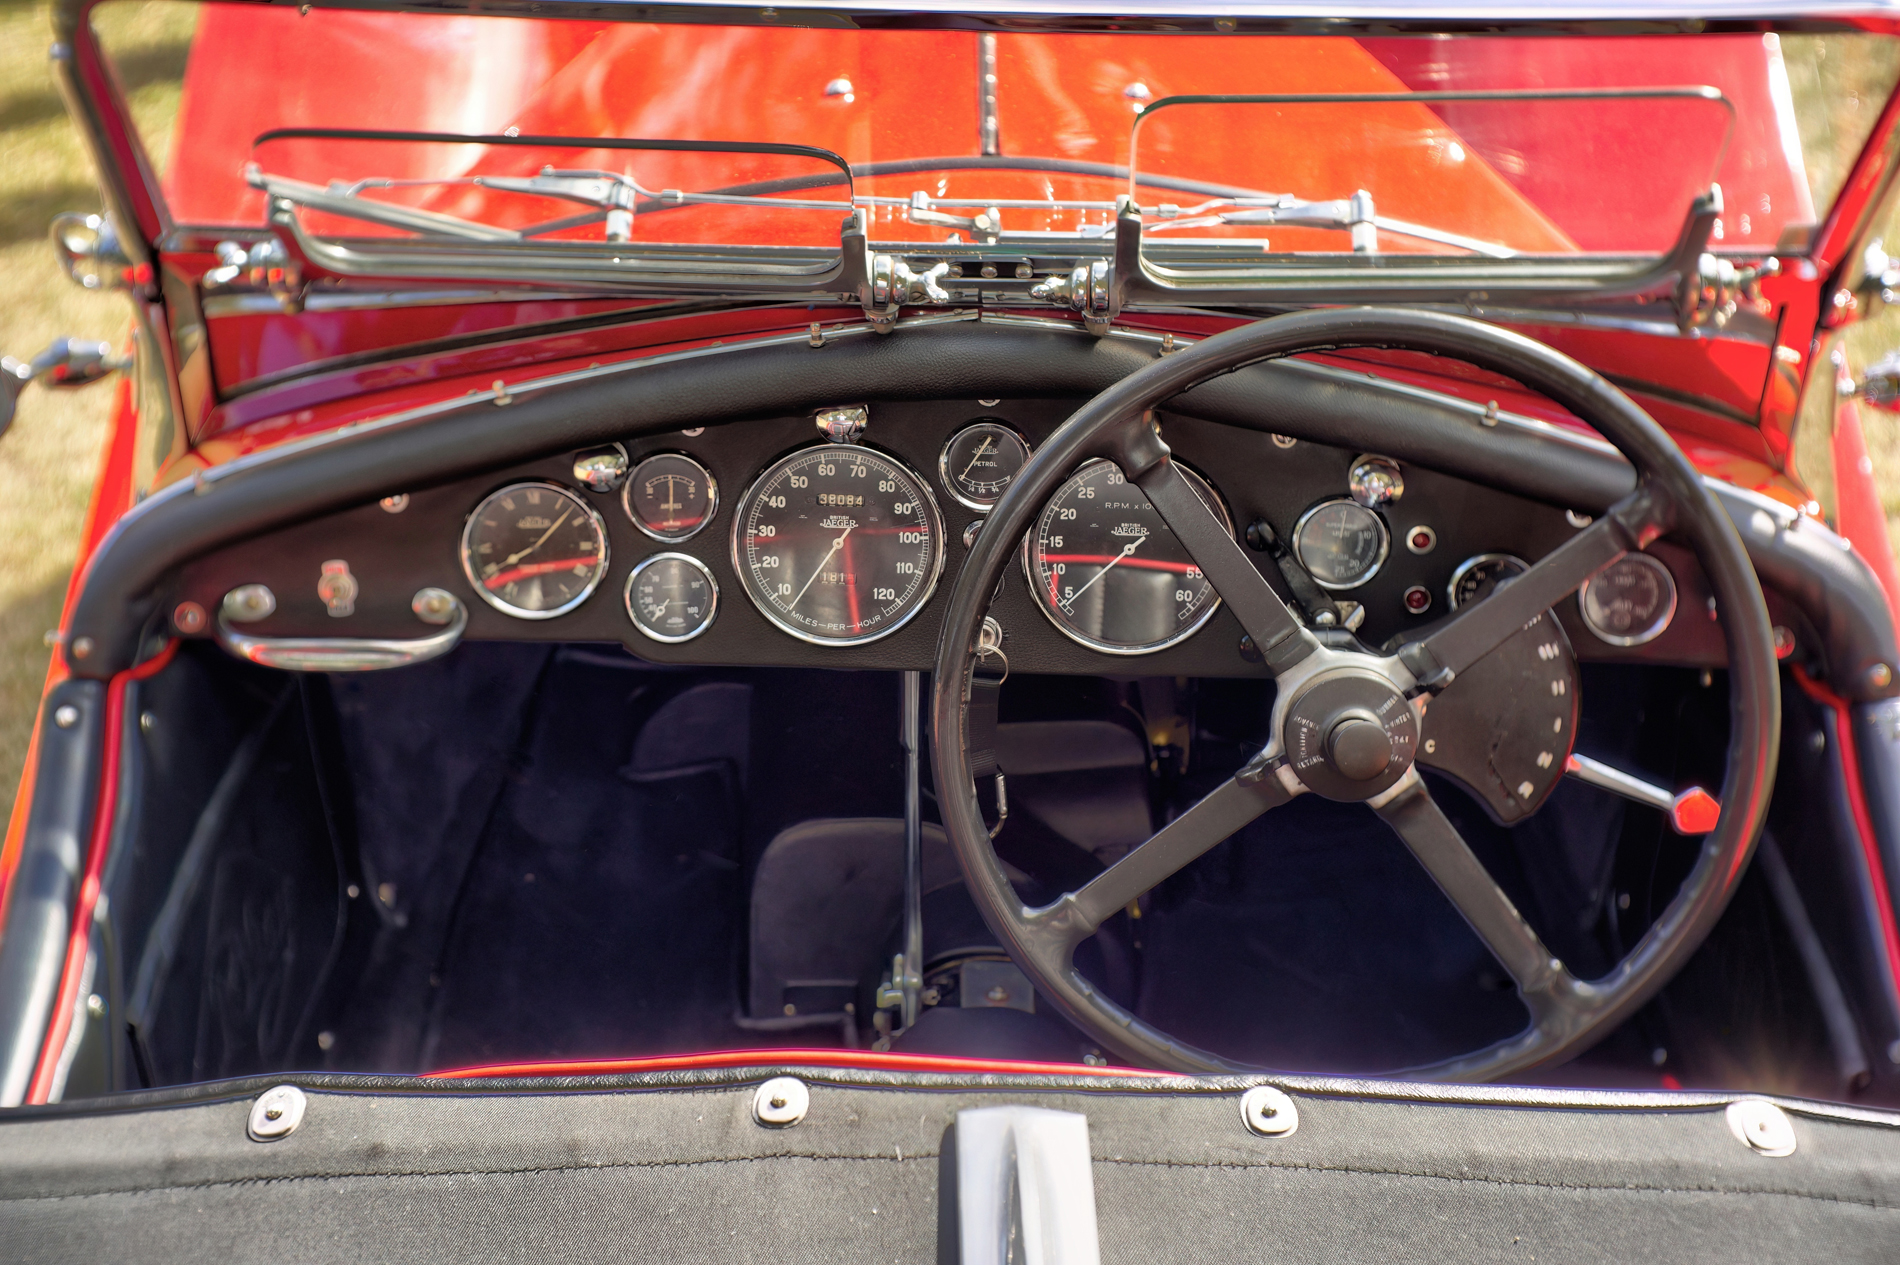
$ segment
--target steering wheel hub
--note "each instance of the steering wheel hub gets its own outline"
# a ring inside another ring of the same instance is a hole
[[[1395,785],[1411,766],[1418,743],[1419,720],[1412,706],[1392,683],[1370,671],[1349,669],[1319,678],[1294,698],[1285,717],[1283,732],[1286,760],[1302,783],[1312,791],[1335,801],[1366,800]]]

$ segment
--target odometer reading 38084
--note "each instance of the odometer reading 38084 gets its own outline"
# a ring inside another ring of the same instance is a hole
[[[735,509],[732,543],[733,564],[748,597],[767,619],[795,637],[824,644],[860,644],[888,635],[913,617],[930,595],[943,564],[942,524],[936,502],[922,479],[900,463],[873,450],[846,444],[825,444],[795,452],[769,467],[747,490]]]

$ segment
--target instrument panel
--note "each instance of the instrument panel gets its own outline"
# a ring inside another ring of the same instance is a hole
[[[635,438],[345,510],[204,556],[183,568],[174,597],[213,609],[236,586],[267,584],[277,599],[272,614],[244,630],[252,636],[416,637],[412,595],[430,585],[470,594],[468,638],[614,642],[659,663],[927,669],[934,658],[942,587],[953,580],[986,516],[1033,453],[1081,400],[891,402],[828,412],[856,420],[822,429],[808,413]],[[1281,596],[1299,608],[1301,592],[1322,595],[1369,647],[1411,636],[1488,593],[1588,525],[1587,517],[1378,456],[1163,413],[1162,430],[1183,470]],[[1111,462],[1091,461],[1076,469],[1042,508],[991,604],[1013,672],[1244,676],[1264,671],[1239,625],[1142,493]],[[1716,665],[1724,658],[1718,625],[1700,616],[1708,590],[1690,554],[1667,543],[1618,563],[1557,609],[1581,656]],[[345,612],[322,595],[341,569],[357,588]]]

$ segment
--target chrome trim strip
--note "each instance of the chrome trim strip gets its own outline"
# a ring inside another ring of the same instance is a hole
[[[312,289],[304,296],[303,311],[315,313],[499,303],[551,302],[593,300],[624,301],[636,311],[641,304],[641,297],[614,292],[567,290],[537,290],[515,287],[480,289],[440,289],[436,288],[357,290]],[[283,305],[278,299],[262,291],[208,294],[201,305],[207,319],[246,315],[285,315]]]
[[[216,625],[216,640],[231,655],[263,666],[290,671],[319,672],[361,672],[406,666],[440,657],[458,645],[468,624],[468,608],[455,598],[449,625],[437,634],[415,639],[283,638],[253,637],[234,631],[220,611]]]

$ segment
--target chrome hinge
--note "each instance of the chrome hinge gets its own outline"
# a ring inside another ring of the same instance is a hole
[[[221,265],[204,273],[203,283],[208,290],[244,284],[267,291],[287,314],[296,314],[302,310],[304,289],[299,265],[290,255],[281,241],[274,237],[248,245],[232,240],[219,242],[215,247]]]
[[[878,254],[872,256],[860,297],[867,319],[878,333],[889,333],[894,327],[901,305],[944,304],[952,302],[952,295],[938,283],[951,271],[951,263],[941,261],[921,272],[913,271],[906,262],[891,255]]]
[[[1080,313],[1091,332],[1104,333],[1116,315],[1112,299],[1112,268],[1107,260],[1078,262],[1070,273],[1053,275],[1030,288],[1030,296],[1073,309]]]
[[[858,442],[868,423],[868,407],[863,405],[851,406],[840,406],[819,410],[815,415],[815,424],[831,443],[849,444]]]

